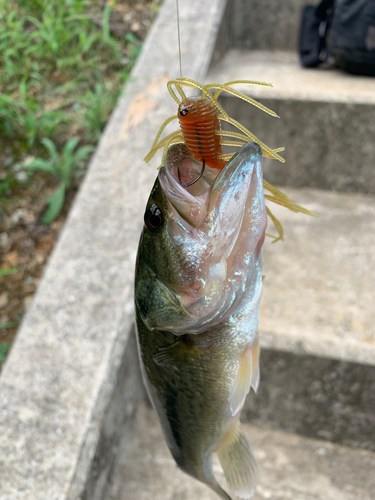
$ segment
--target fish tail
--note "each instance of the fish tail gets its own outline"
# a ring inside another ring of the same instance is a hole
[[[204,478],[198,478],[202,481],[220,496],[220,498],[227,500],[232,500],[232,498],[219,484],[216,480],[213,474],[212,467],[212,453],[207,461],[203,470]]]
[[[258,477],[257,470],[257,464],[252,452],[251,447],[245,435],[240,422],[236,426],[230,430],[217,451],[218,456],[225,475],[226,480],[230,491],[237,497],[244,499],[248,499],[252,498],[255,492]]]
[[[232,500],[232,498],[216,481],[215,479],[212,483],[205,483],[223,499],[228,500]]]
[[[215,477],[213,473],[212,464],[212,452],[211,454],[206,455],[201,462],[193,467],[190,462],[189,466],[186,466],[185,462],[178,459],[179,458],[174,457],[179,467],[186,473],[205,484],[209,487],[221,498],[225,500],[233,500],[231,496],[220,486]]]

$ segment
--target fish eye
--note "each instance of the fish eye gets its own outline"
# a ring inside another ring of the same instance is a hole
[[[154,232],[158,230],[163,224],[163,215],[161,210],[154,204],[153,203],[145,213],[144,216],[144,221],[147,228],[152,232]]]
[[[185,108],[183,108],[182,110],[181,108],[180,115],[182,116],[186,116],[186,114],[187,114],[189,110]]]

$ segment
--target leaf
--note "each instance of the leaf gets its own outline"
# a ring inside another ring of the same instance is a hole
[[[23,103],[14,99],[13,99],[6,95],[2,93],[0,93],[0,102],[2,101],[13,106],[17,106],[22,107]]]
[[[51,173],[51,174],[56,176],[58,174],[57,173],[54,167],[49,162],[45,160],[40,158],[37,158],[28,164],[23,164],[22,166],[27,169],[45,171]]]
[[[48,224],[52,222],[59,214],[62,208],[65,197],[65,184],[61,183],[54,193],[47,198],[46,201],[48,205],[48,208],[45,213],[42,220],[43,224]]]
[[[11,268],[0,269],[0,277],[2,277],[15,273],[19,271],[19,268],[17,267],[9,267]]]
[[[61,164],[60,158],[55,145],[52,140],[51,140],[47,138],[42,138],[41,141],[48,151],[52,159],[56,166],[58,168]]]
[[[0,329],[4,329],[13,328],[19,325],[19,320],[16,320],[16,321],[1,323],[0,324]]]
[[[11,343],[9,342],[1,344],[0,345],[0,362],[4,362],[6,358],[6,356],[11,346]],[[0,322],[0,327],[1,329],[2,325]]]
[[[109,43],[113,40],[111,40],[110,29],[109,24],[110,14],[112,10],[111,6],[107,5],[104,10],[103,15],[103,38],[105,42]]]
[[[80,139],[75,137],[68,140],[63,149],[63,156],[65,161],[67,160],[70,162],[72,158],[72,154],[77,145]]]
[[[33,24],[38,28],[41,30],[43,30],[43,24],[38,20],[34,17],[30,16],[26,16],[25,19],[26,20],[32,24]]]
[[[82,49],[82,53],[84,53],[88,52],[97,40],[98,39],[98,35],[95,33],[91,33],[85,40],[81,40],[82,46],[81,51]]]
[[[65,184],[66,188],[69,188],[71,183],[75,160],[74,161],[73,152],[79,142],[79,138],[72,138],[66,143],[63,149],[62,154],[63,160],[61,164],[60,170],[60,174],[61,178]]]
[[[19,86],[19,92],[20,96],[25,103],[27,97],[27,93],[26,82],[24,78],[20,83]]]
[[[125,37],[126,42],[135,44],[139,44],[140,43],[138,39],[133,33],[130,32],[126,34]]]
[[[74,161],[77,162],[82,161],[80,160],[85,160],[90,153],[95,150],[95,147],[93,146],[84,146],[79,149],[74,156]]]

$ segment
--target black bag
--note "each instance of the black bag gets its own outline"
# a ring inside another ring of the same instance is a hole
[[[375,0],[328,0],[324,0],[317,6],[306,6],[303,11],[300,38],[300,50],[301,64],[306,67],[316,66],[327,59],[328,55],[332,56],[337,66],[351,73],[375,76]]]
[[[299,45],[301,64],[305,67],[316,67],[327,59],[328,53],[326,43],[326,37],[331,18],[334,0],[324,0],[317,6],[309,5],[303,6]]]
[[[334,59],[337,66],[351,73],[375,76],[375,0],[344,0],[336,4],[329,38],[329,50]]]

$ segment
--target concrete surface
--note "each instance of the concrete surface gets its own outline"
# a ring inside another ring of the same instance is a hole
[[[258,51],[284,51],[297,53],[299,44],[299,36],[302,8],[306,4],[306,0],[285,0],[281,1],[269,0],[232,0],[227,3],[218,34],[213,59],[214,63],[220,60],[231,49]]]
[[[292,200],[318,214],[318,218],[295,213],[269,202],[270,208],[283,224],[285,241],[272,244],[270,240],[266,240],[263,272],[264,276],[264,291],[261,304],[261,316],[260,329],[264,346],[347,361],[375,366],[375,197],[369,196],[337,193],[314,190],[297,190],[284,188],[284,190]],[[267,231],[273,233],[271,223]]]
[[[373,77],[351,75],[333,68],[326,69],[316,68],[307,69],[300,66],[297,54],[289,52],[274,51],[270,52],[264,50],[260,51],[238,50],[233,49],[228,51],[219,63],[211,66],[206,78],[206,82],[224,82],[230,79],[263,81],[273,84],[272,88],[266,87],[242,85],[236,85],[236,89],[260,99],[271,99],[346,103],[371,104],[375,105],[375,85]]]
[[[176,40],[175,0],[167,0],[152,28],[131,78],[107,127],[31,306],[23,322],[2,373],[0,383],[0,500],[63,500],[104,498],[115,463],[119,431],[131,438],[131,421],[135,403],[143,394],[132,377],[138,380],[135,371],[129,377],[126,349],[133,322],[133,275],[137,243],[142,225],[144,206],[157,173],[157,159],[147,166],[142,162],[161,123],[176,110],[166,88],[167,80],[179,74],[178,51]],[[182,56],[190,63],[183,69],[186,76],[200,80],[207,70],[225,2],[221,0],[208,0],[203,13],[200,0],[191,0],[181,6]]]
[[[258,461],[260,480],[254,500],[268,499],[279,500],[375,500],[375,454],[367,451],[351,449],[318,440],[313,440],[277,431],[265,430],[246,424],[245,431],[252,445],[255,456]],[[154,412],[150,407],[141,406],[137,416],[137,429],[130,453],[123,457],[114,479],[109,500],[189,500],[198,498],[202,500],[218,500],[217,495],[203,485],[180,471],[176,466],[165,443]],[[215,462],[215,473],[222,479],[219,463]]]
[[[280,1],[270,0],[263,0],[260,2],[256,0],[234,0],[233,33],[233,47],[269,50],[280,50],[297,51],[298,45],[302,7],[307,4],[306,0],[284,0]]]
[[[263,428],[282,430],[304,436],[342,444],[348,446],[375,451],[375,366],[371,366],[330,359],[323,357],[283,351],[263,347],[261,351],[260,364],[260,385],[257,394],[251,393],[247,398],[242,416],[243,420]]]
[[[337,70],[308,70],[300,68],[296,55],[276,52],[231,51],[212,66],[206,78],[206,82],[223,82],[236,79],[245,79],[265,81],[273,84],[274,89],[249,86],[239,88],[273,110],[280,116],[280,121],[236,98],[223,94],[221,101],[229,115],[239,121],[271,147],[285,146],[287,150],[281,154],[286,160],[285,166],[268,159],[265,164],[266,177],[270,182],[297,187],[311,187],[341,191],[375,194],[375,178],[373,171],[375,152],[375,83],[373,78],[348,75]]]

